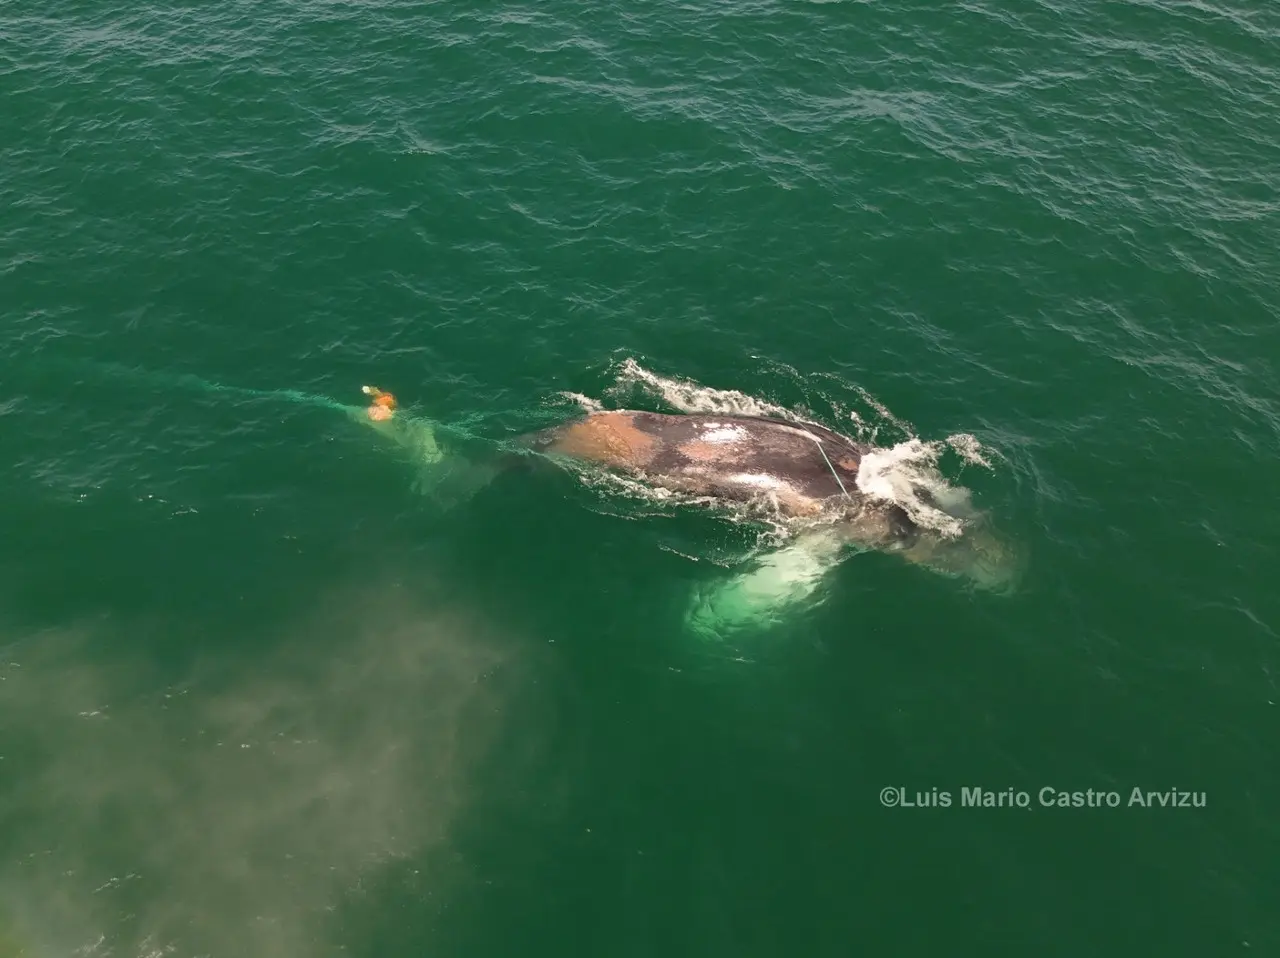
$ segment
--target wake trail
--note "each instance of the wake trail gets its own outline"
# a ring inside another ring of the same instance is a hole
[[[290,389],[264,389],[217,383],[193,374],[150,371],[143,368],[108,362],[93,361],[62,364],[91,370],[105,378],[125,381],[131,384],[160,388],[173,388],[214,395],[226,395],[258,400],[272,400],[347,412],[356,407],[341,403],[327,396]]]

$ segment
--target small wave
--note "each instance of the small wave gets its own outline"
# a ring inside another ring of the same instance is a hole
[[[895,427],[903,433],[909,436],[914,435],[915,431],[914,426],[909,422],[898,417],[862,387],[855,386],[854,390],[862,401],[876,413],[883,421]],[[850,412],[850,418],[859,427],[877,432],[879,428],[879,424],[872,423],[868,424],[855,412]]]
[[[786,408],[748,395],[739,391],[714,389],[694,382],[660,375],[646,369],[629,357],[621,364],[616,384],[607,391],[614,396],[636,385],[647,387],[672,406],[686,413],[710,413],[764,417],[770,416],[795,419],[795,414]]]
[[[969,434],[955,434],[946,438],[946,442],[966,463],[982,466],[989,469],[993,468],[990,458],[986,455],[987,451],[975,437]]]
[[[580,406],[589,413],[601,412],[605,408],[601,402],[579,393],[568,391],[562,391],[558,394],[570,401],[575,403]]]

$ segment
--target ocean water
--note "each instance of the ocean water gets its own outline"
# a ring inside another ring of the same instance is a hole
[[[116,4],[15,0],[0,23],[0,956],[408,956],[1278,955],[1280,830],[1277,448],[1280,437],[1280,8],[1260,0],[1011,0],[1007,2],[437,3]],[[778,551],[768,526],[553,470],[513,470],[478,482],[470,453],[577,414],[582,407],[784,412],[896,449],[886,473],[972,493],[1027,560],[1016,592],[989,594],[875,551],[853,554],[806,582],[803,597],[722,631],[693,629],[688,610]],[[365,383],[394,391],[415,431],[402,443],[360,421]]]

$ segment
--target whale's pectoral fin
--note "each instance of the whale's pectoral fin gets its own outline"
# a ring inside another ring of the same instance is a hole
[[[838,564],[846,542],[829,530],[804,533],[780,549],[768,553],[756,560],[748,570],[696,594],[686,618],[691,629],[707,637],[719,638],[745,627],[770,625],[787,610],[812,597],[828,572]]]

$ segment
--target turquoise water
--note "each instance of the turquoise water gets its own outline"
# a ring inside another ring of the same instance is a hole
[[[335,3],[112,6],[60,0],[7,6],[0,43],[0,297],[0,955],[606,955],[1266,955],[1279,951],[1276,597],[1280,130],[1280,9],[1265,3],[1075,2],[600,4]],[[462,456],[455,481],[358,417],[365,383],[383,386],[453,451],[492,448],[580,409],[779,407],[892,449],[916,439],[938,453],[931,477],[971,490],[1028,558],[1018,593],[990,596],[875,551],[847,557],[799,603],[720,636],[691,629],[687,610],[768,552],[756,526],[547,470],[516,470],[474,490]],[[1043,788],[1118,793],[1116,808],[1044,808]],[[1028,793],[1030,808],[963,808],[965,787]],[[1132,789],[1203,794],[1203,808],[1130,806]],[[883,788],[919,804],[947,792],[950,806],[885,807]]]

